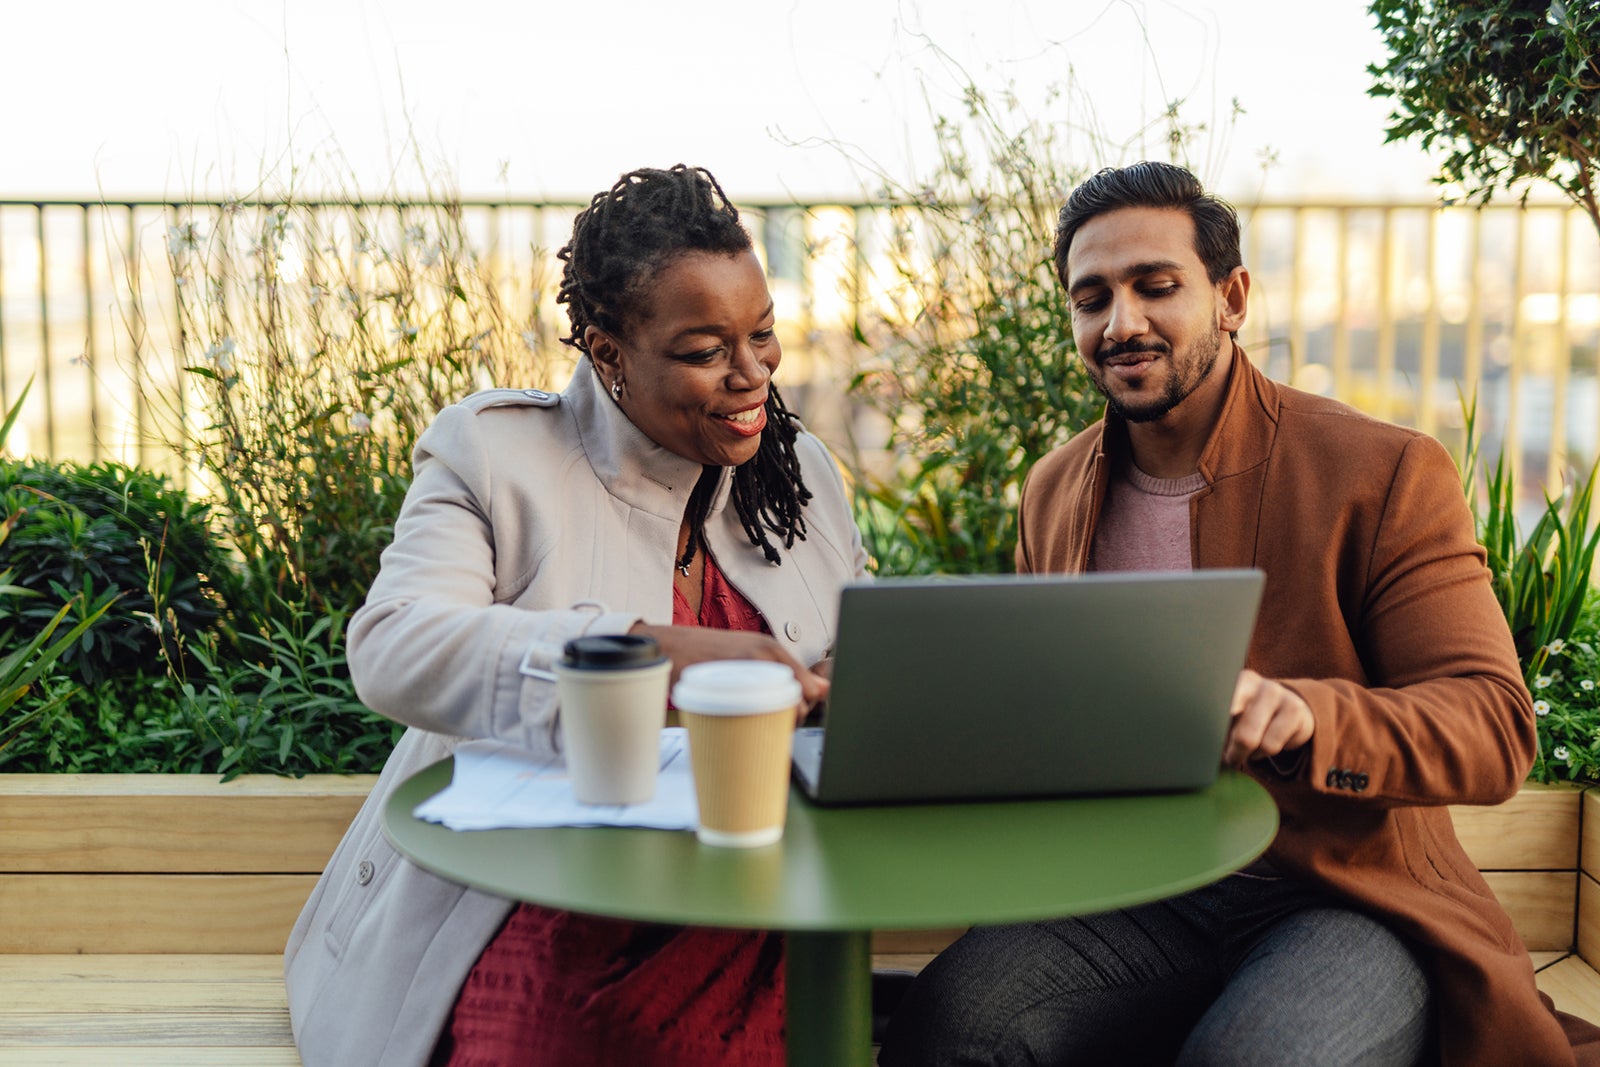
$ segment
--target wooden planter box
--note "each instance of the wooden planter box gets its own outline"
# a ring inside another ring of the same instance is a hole
[[[228,784],[204,775],[0,775],[0,932],[0,953],[277,952],[323,866],[373,784],[376,776],[242,777]],[[1574,787],[1528,784],[1511,802],[1494,808],[1453,808],[1458,836],[1513,918],[1531,952],[1579,954],[1600,961],[1600,796]],[[941,948],[957,931],[882,934],[878,952],[917,954]]]
[[[208,775],[0,775],[0,953],[281,953],[292,924],[332,851],[376,780],[376,776],[242,777],[226,784]]]

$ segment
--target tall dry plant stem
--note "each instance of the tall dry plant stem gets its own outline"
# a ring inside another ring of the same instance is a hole
[[[546,383],[549,330],[541,323],[538,298],[531,316],[516,322],[501,299],[499,283],[474,248],[457,202],[446,196],[424,203],[368,202],[355,195],[335,204],[301,202],[290,192],[208,213],[195,205],[175,212],[168,234],[168,259],[177,287],[177,339],[185,381],[163,398],[165,440],[197,471],[202,487],[218,500],[227,535],[244,565],[229,600],[269,614],[272,600],[319,610],[347,610],[361,603],[407,486],[414,442],[441,408],[480,388]]]

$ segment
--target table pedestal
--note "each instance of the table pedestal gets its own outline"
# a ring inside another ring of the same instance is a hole
[[[788,1067],[871,1067],[871,980],[870,933],[864,932],[791,932],[786,935],[786,1039]]]

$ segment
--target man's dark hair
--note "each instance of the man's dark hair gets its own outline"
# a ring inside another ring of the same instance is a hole
[[[589,325],[623,336],[628,322],[641,308],[653,280],[664,267],[685,254],[704,253],[734,256],[752,249],[751,239],[719,183],[708,171],[679,164],[665,170],[646,168],[624,174],[608,191],[597,194],[575,220],[571,239],[557,254],[564,265],[556,302],[566,305],[572,333],[561,341],[588,354],[584,333]],[[766,528],[782,536],[786,549],[805,537],[806,525],[800,510],[813,496],[803,483],[794,444],[798,432],[795,417],[787,410],[774,383],[769,383],[766,420],[756,457],[733,470],[732,500],[748,538],[776,565],[781,557],[766,535]],[[721,467],[706,466],[689,502],[690,557],[701,536]]]
[[[1120,209],[1137,207],[1178,209],[1187,212],[1194,223],[1196,251],[1212,284],[1223,281],[1235,267],[1241,266],[1239,223],[1234,208],[1226,202],[1206,192],[1196,176],[1180,166],[1145,160],[1125,167],[1103,169],[1074,189],[1060,213],[1054,248],[1055,268],[1064,285],[1067,281],[1067,259],[1072,239],[1080,227],[1093,218]]]

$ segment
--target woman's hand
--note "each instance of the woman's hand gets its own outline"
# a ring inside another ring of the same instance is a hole
[[[675,683],[684,668],[696,663],[714,660],[739,659],[770,660],[783,663],[792,669],[801,687],[802,701],[797,713],[797,721],[802,719],[812,706],[826,698],[830,684],[828,679],[802,665],[770,635],[746,631],[734,631],[703,627],[659,626],[636,623],[629,633],[653,637],[672,663],[671,683]]]

